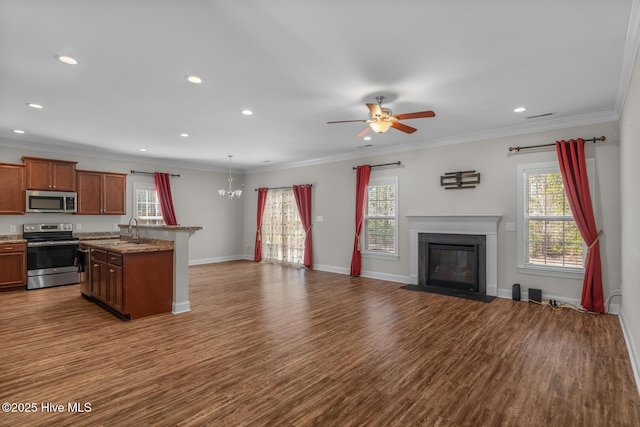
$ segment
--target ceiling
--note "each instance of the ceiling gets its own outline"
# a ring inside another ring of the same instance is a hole
[[[232,167],[246,172],[364,156],[416,148],[618,120],[638,44],[638,0],[551,0],[529,1],[426,0],[305,2],[293,0],[258,1],[170,0],[0,0],[0,145],[133,159],[216,170],[228,167],[228,154],[233,154]],[[329,121],[369,118],[365,102],[374,102],[375,95],[385,95],[394,114],[428,110],[435,111],[437,117],[404,121],[419,130],[411,135],[392,129],[383,134],[370,133],[371,141],[355,137],[365,123],[325,124]],[[77,58],[78,65],[63,65],[55,56],[67,54]],[[194,73],[203,79],[202,84],[190,84],[185,78]],[[29,108],[26,103],[40,103],[44,109]],[[528,108],[524,113],[513,113],[519,105]],[[240,114],[245,108],[254,111],[250,117]],[[527,119],[547,112],[553,115]]]

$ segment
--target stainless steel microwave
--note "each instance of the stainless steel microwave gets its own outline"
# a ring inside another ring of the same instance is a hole
[[[77,213],[77,193],[75,192],[38,191],[32,190],[26,190],[26,212],[45,213]]]

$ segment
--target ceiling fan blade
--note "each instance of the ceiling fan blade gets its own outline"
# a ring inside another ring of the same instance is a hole
[[[367,126],[362,130],[354,137],[359,138],[360,138],[367,134],[369,132],[370,128],[370,126]]]
[[[382,116],[382,112],[381,107],[379,104],[367,103],[366,105],[370,111],[371,115],[371,117],[380,117]]]
[[[394,120],[391,124],[391,127],[409,134],[413,133],[417,131],[417,129],[398,122]]]
[[[401,120],[409,119],[424,118],[434,117],[435,115],[436,114],[432,111],[421,111],[423,112],[418,112],[402,114],[394,115],[395,118]]]
[[[328,124],[342,123],[355,122],[366,122],[369,120],[346,120],[342,121],[332,121],[326,123]]]

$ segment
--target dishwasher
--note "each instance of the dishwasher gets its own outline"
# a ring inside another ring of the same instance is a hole
[[[81,246],[77,250],[75,264],[78,270],[80,277],[80,284],[81,294],[87,298],[92,299],[91,284],[91,275],[90,252],[90,248]]]

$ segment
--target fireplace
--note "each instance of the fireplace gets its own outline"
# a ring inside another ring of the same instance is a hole
[[[482,295],[486,295],[486,237],[481,235],[444,234],[433,233],[418,233],[418,285],[430,288],[439,288],[460,291]]]
[[[420,279],[420,274],[427,274],[418,272],[423,271],[425,264],[420,261],[420,247],[419,238],[420,234],[462,235],[484,238],[484,261],[478,258],[478,269],[480,277],[484,276],[484,291],[487,296],[498,296],[497,279],[497,261],[498,249],[497,244],[498,224],[501,218],[501,214],[464,214],[460,215],[448,214],[446,215],[411,215],[407,216],[409,223],[410,251],[409,264],[409,283],[420,287],[426,278]],[[478,281],[478,293],[482,292],[482,282]],[[453,244],[460,244],[458,241]],[[464,245],[470,243],[460,243]],[[484,273],[480,273],[481,268]],[[440,242],[433,242],[444,244]]]

